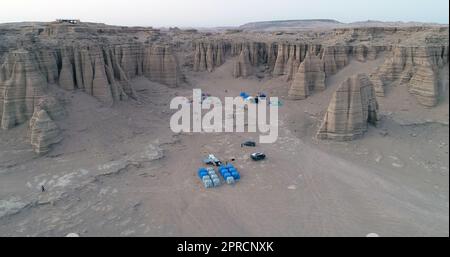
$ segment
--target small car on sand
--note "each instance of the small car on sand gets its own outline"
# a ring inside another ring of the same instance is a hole
[[[246,146],[251,147],[255,147],[256,145],[257,144],[253,141],[243,141],[245,142],[241,143],[241,147]]]
[[[266,155],[264,153],[258,152],[253,153],[251,154],[251,158],[255,161],[259,161],[262,160],[266,158]]]

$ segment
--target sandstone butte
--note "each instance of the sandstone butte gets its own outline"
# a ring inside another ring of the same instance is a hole
[[[378,105],[374,89],[371,82],[366,74],[358,74],[346,79],[338,88],[333,95],[321,125],[316,136],[320,139],[332,139],[342,141],[351,140],[364,134],[367,130],[369,123],[375,125],[378,120]]]

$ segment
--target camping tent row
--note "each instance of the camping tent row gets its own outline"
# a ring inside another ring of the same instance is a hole
[[[199,168],[198,171],[198,176],[202,181],[203,185],[207,188],[217,187],[221,185],[221,182],[219,177],[216,173],[213,167],[209,167],[207,168]],[[237,170],[232,164],[227,164],[229,165],[221,165],[218,169],[223,178],[227,184],[233,184],[241,178],[240,174]]]

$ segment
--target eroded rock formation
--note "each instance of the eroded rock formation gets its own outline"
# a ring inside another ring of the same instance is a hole
[[[234,65],[233,75],[235,78],[240,77],[247,77],[253,74],[253,68],[251,64],[249,51],[247,47],[244,47],[238,57]]]
[[[367,60],[375,60],[377,57],[379,52],[383,51],[385,47],[379,46],[370,46],[362,44],[358,45],[353,48],[353,55],[356,59],[357,60],[361,62],[365,62]]]
[[[1,127],[6,129],[22,123],[29,119],[33,113],[35,104],[45,93],[48,84],[56,83],[65,90],[79,89],[95,97],[107,105],[111,105],[116,101],[124,100],[136,97],[136,93],[129,82],[131,78],[144,75],[151,80],[174,87],[181,83],[182,77],[178,64],[177,59],[169,46],[152,45],[148,46],[136,44],[126,44],[113,46],[66,46],[62,49],[44,48],[32,52],[25,50],[13,50],[6,54],[0,69],[0,109]]]
[[[272,70],[275,63],[276,57],[276,46],[274,43],[258,42],[234,42],[230,44],[230,49],[231,56],[236,56],[233,73],[234,77],[244,76],[243,77],[250,75],[256,67],[262,66],[266,66],[267,70],[270,71]],[[243,73],[244,75],[239,74]]]
[[[29,124],[29,130],[30,142],[34,151],[39,154],[42,154],[48,152],[53,144],[59,143],[62,139],[61,131],[54,121],[50,117],[45,109],[36,108],[32,117]]]
[[[287,75],[286,80],[292,81],[299,69],[300,64],[304,61],[305,57],[308,52],[314,53],[319,58],[322,71],[328,76],[333,75],[348,64],[352,58],[359,61],[374,60],[378,55],[378,53],[386,49],[382,46],[378,46],[362,44],[352,45],[347,46],[338,44],[334,45],[325,45],[313,43],[303,43],[281,42],[271,41],[267,42],[251,41],[244,41],[204,40],[194,43],[193,68],[194,71],[212,71],[217,67],[221,65],[228,56],[237,56],[236,61],[242,63],[243,59],[240,56],[244,48],[246,56],[248,50],[248,63],[253,67],[266,66],[267,70],[274,76],[278,76]],[[240,66],[236,62],[235,66]]]
[[[8,129],[24,122],[30,118],[34,111],[35,105],[44,94],[44,92],[47,86],[47,82],[45,78],[41,73],[31,55],[28,51],[22,50],[13,51],[8,54],[5,61],[0,68],[0,109],[1,127],[4,129]]]
[[[144,57],[143,73],[151,80],[155,81],[174,87],[178,86],[182,80],[182,75],[178,63],[176,56],[172,52],[171,47],[167,46],[158,46],[153,46],[146,49]]]
[[[59,78],[59,83],[62,88],[69,90],[75,88],[81,89],[105,103],[109,105],[116,101],[123,100],[136,97],[136,93],[130,84],[129,80],[138,76],[145,75],[151,80],[171,86],[178,86],[181,82],[181,75],[176,57],[174,56],[170,47],[162,45],[152,45],[146,46],[139,44],[134,43],[111,46],[107,45],[99,47],[100,46],[81,47],[75,46],[70,50],[63,51],[62,56],[62,66]]]
[[[371,74],[371,78],[375,86],[375,89],[378,96],[384,96],[386,86],[406,85],[410,93],[416,96],[419,103],[425,106],[431,107],[436,105],[438,97],[438,72],[444,65],[448,63],[448,44],[447,46],[437,47],[432,46],[424,47],[397,46],[393,48],[383,65],[380,66],[374,74]]]
[[[341,141],[351,140],[363,134],[367,129],[369,123],[376,124],[378,120],[378,104],[373,86],[366,74],[359,74],[348,78],[342,83],[333,95],[317,135],[318,139],[331,139]]]
[[[65,117],[66,112],[63,106],[58,100],[56,97],[50,95],[46,95],[46,96],[40,98],[37,103],[35,107],[35,112],[38,108],[39,110],[41,109],[45,110],[52,120],[59,120]]]
[[[278,44],[276,49],[278,49],[275,62],[272,73],[275,76],[288,75],[287,79],[289,80],[292,79],[300,64],[304,59],[308,47],[313,47],[303,44]]]
[[[30,140],[30,143],[34,151],[39,154],[43,154],[49,151],[52,145],[60,142],[63,138],[62,134],[58,126],[55,122],[55,120],[61,120],[65,115],[65,110],[57,99],[53,96],[45,96],[40,98],[34,108],[34,111],[28,125],[28,136]]]
[[[225,61],[225,55],[227,51],[226,44],[221,41],[210,41],[206,42],[198,42],[194,43],[194,50],[193,71],[213,71],[215,67],[222,65]]]
[[[61,87],[67,90],[73,90],[75,87],[75,82],[74,77],[72,64],[70,63],[69,56],[66,52],[63,52],[61,60],[62,64],[61,65],[61,69],[59,75],[59,82],[58,82]]]
[[[289,92],[289,97],[292,99],[305,99],[309,95],[311,91],[321,91],[325,89],[325,73],[323,70],[323,66],[321,61],[317,55],[315,55],[314,51],[309,51],[306,56],[304,60],[300,65],[297,72],[295,73]]]
[[[83,23],[68,26],[58,23],[19,26],[14,29],[0,27],[1,38],[0,43],[0,126],[6,129],[25,122],[38,110],[44,110],[52,121],[63,113],[56,98],[51,99],[53,84],[69,91],[75,90],[82,91],[96,98],[108,107],[118,101],[139,98],[130,80],[144,75],[150,80],[174,87],[183,82],[183,71],[212,71],[224,63],[228,57],[235,60],[232,72],[233,77],[264,76],[284,76],[291,84],[288,95],[292,99],[305,99],[314,91],[323,91],[326,87],[326,78],[335,74],[352,61],[363,62],[386,56],[385,61],[370,77],[374,89],[367,90],[367,76],[354,78],[346,81],[335,94],[334,103],[330,105],[325,124],[319,134],[323,137],[350,138],[364,130],[356,116],[366,117],[364,109],[358,115],[356,88],[361,87],[363,98],[368,95],[369,103],[373,102],[372,90],[379,96],[384,96],[386,86],[404,85],[411,94],[415,95],[420,103],[426,106],[433,106],[437,103],[441,81],[439,74],[448,63],[448,27],[438,28],[417,27],[413,28],[366,28],[274,33],[247,33],[238,31],[231,33],[209,33],[174,30],[163,32],[149,28],[131,28]],[[350,95],[349,99],[343,100],[344,91]],[[353,105],[343,111],[346,102]],[[364,99],[360,108],[365,108]],[[370,103],[367,108],[376,108]],[[351,114],[351,119],[342,113]]]

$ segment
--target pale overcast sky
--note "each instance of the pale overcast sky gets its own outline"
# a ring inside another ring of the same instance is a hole
[[[366,20],[435,22],[448,24],[449,14],[449,0],[308,0],[153,0],[0,0],[0,23],[24,21],[49,21],[59,18],[76,18],[86,21],[100,22],[117,25],[137,25],[158,27],[163,26],[196,27],[232,26],[254,21],[298,19],[314,19],[321,18],[334,19],[344,22],[361,21]]]

